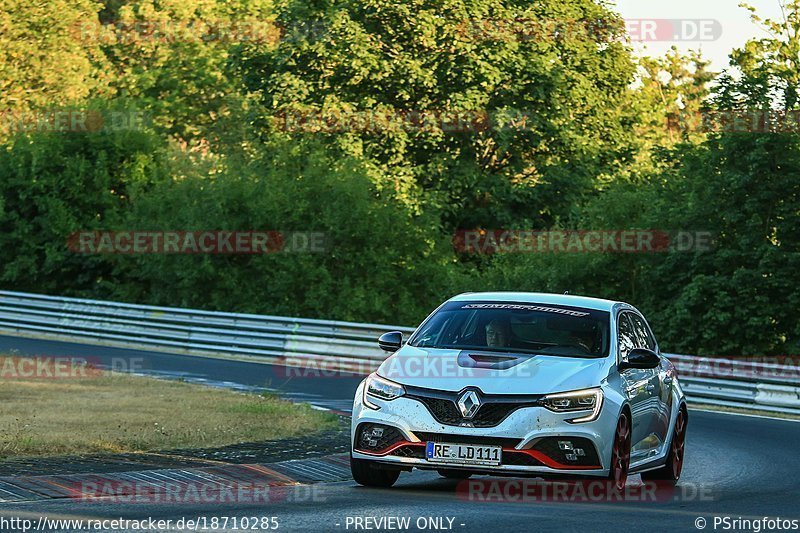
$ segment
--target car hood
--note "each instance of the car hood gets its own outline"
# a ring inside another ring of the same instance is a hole
[[[594,359],[556,356],[489,352],[476,350],[418,348],[406,345],[383,362],[377,370],[378,375],[404,385],[447,391],[457,392],[467,387],[477,387],[486,394],[543,394],[569,391],[598,386],[608,374],[608,358],[598,358]]]

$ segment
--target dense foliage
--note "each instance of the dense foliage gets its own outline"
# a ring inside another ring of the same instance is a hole
[[[625,43],[620,16],[595,0],[464,0],[220,1],[195,2],[138,0],[59,2],[45,7],[18,0],[0,0],[0,287],[7,289],[225,310],[414,325],[441,300],[457,292],[477,290],[563,291],[630,301],[648,315],[664,350],[715,355],[800,354],[800,127],[800,0],[788,1],[785,21],[757,20],[771,35],[731,52],[729,68],[717,75],[698,54],[636,58]],[[181,231],[214,230],[313,232],[325,235],[324,250],[313,253],[232,254],[76,254],[67,244],[75,231]],[[646,230],[709,235],[710,248],[670,249],[649,253],[467,253],[453,245],[454,233],[475,229],[566,230]]]

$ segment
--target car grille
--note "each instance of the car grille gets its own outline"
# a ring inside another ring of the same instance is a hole
[[[578,437],[547,437],[538,440],[531,448],[555,462],[555,466],[544,458],[538,458],[522,450],[510,449],[521,443],[520,439],[510,438],[473,436],[423,432],[415,432],[415,435],[423,442],[403,444],[392,450],[388,455],[399,457],[419,459],[425,459],[426,455],[424,443],[429,441],[436,442],[503,446],[502,465],[507,466],[538,467],[548,466],[557,468],[582,467],[589,469],[601,468],[595,447],[589,439]],[[559,442],[570,443],[572,450],[564,450]],[[583,455],[573,454],[578,449],[583,450]],[[571,459],[567,454],[574,455]]]
[[[521,451],[504,450],[502,454],[502,466],[521,466],[534,467],[543,466],[543,463],[531,456]],[[417,445],[403,445],[391,451],[388,455],[407,458],[422,459],[426,458],[425,446]],[[461,443],[466,443],[461,439]],[[450,441],[441,441],[445,443]]]
[[[446,425],[482,428],[497,426],[512,413],[521,408],[539,405],[540,396],[502,395],[486,395],[478,393],[481,400],[481,406],[472,418],[463,418],[457,406],[457,402],[462,393],[443,392],[406,386],[406,397],[416,400],[424,404],[435,419],[439,422]]]
[[[521,439],[514,438],[498,437],[463,435],[434,433],[414,431],[415,435],[423,442],[451,443],[464,444],[489,445],[501,446],[507,448],[515,448],[521,441]]]

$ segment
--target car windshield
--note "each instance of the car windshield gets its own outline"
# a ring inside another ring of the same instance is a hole
[[[572,357],[605,357],[609,352],[609,313],[604,311],[548,304],[503,302],[477,302],[451,302],[445,305],[425,322],[409,343],[416,347],[526,353]]]

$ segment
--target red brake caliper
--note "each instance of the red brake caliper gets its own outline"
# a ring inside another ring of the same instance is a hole
[[[618,423],[614,447],[614,463],[612,466],[614,469],[614,479],[616,488],[623,489],[627,478],[627,464],[629,456],[627,449],[628,425],[627,418],[623,413]]]
[[[672,444],[673,466],[673,473],[676,478],[680,475],[682,468],[685,440],[685,417],[683,411],[680,411],[676,420],[675,433]]]

